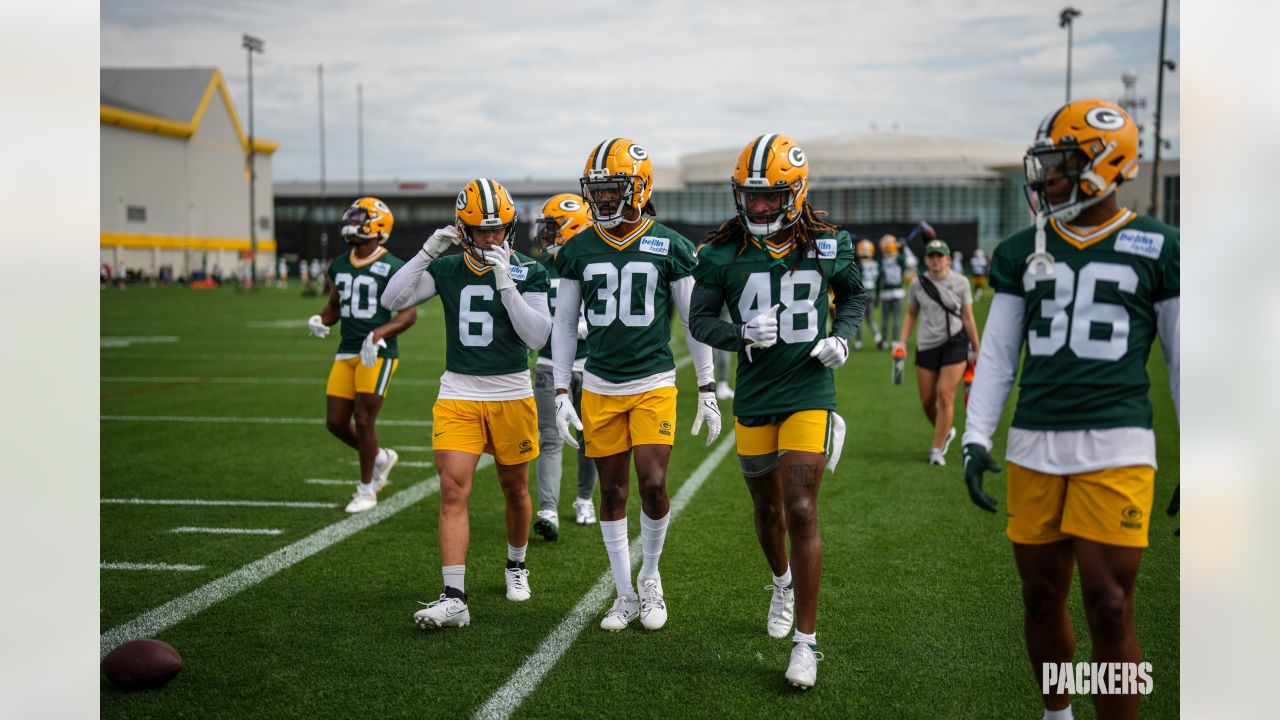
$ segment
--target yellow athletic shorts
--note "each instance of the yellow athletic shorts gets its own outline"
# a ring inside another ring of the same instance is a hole
[[[677,391],[675,387],[663,387],[641,393],[626,395],[603,395],[584,389],[581,398],[581,418],[584,426],[585,454],[589,457],[606,457],[627,451],[637,444],[673,445],[676,426],[676,407]]]
[[[438,399],[433,406],[432,442],[434,450],[453,450],[479,455],[485,453],[491,454],[500,465],[521,465],[539,456],[536,404],[533,397],[516,400],[485,401]]]
[[[972,278],[974,286],[979,288],[987,286],[987,279],[985,275],[976,275]]]
[[[739,455],[764,455],[782,450],[791,450],[826,454],[830,440],[830,411],[825,410],[806,410],[793,413],[780,423],[755,427],[745,427],[735,419],[737,451]]]
[[[1149,518],[1153,503],[1155,468],[1144,465],[1126,466],[1066,476],[1042,473],[1008,462],[1007,500],[1008,504],[1007,536],[1015,543],[1044,544],[1075,537],[1111,545],[1142,548],[1147,546]]]
[[[356,393],[375,394],[385,398],[391,379],[398,367],[398,358],[379,358],[373,367],[366,367],[360,363],[359,356],[346,359],[334,361],[328,378],[326,395],[349,399],[354,399]]]

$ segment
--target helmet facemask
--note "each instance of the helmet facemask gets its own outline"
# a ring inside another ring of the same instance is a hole
[[[553,256],[558,252],[561,235],[561,227],[560,222],[556,217],[544,216],[534,220],[534,239],[538,246]]]
[[[639,219],[641,213],[637,212],[634,221],[627,218],[627,208],[635,208],[635,199],[643,193],[644,180],[634,175],[617,175],[609,176],[602,173],[597,178],[594,170],[589,177],[580,180],[583,198],[589,207],[592,220],[601,227],[611,229],[624,222],[633,222]]]
[[[1093,169],[1102,163],[1114,148],[1114,144],[1102,147],[1100,152],[1092,159],[1073,141],[1053,145],[1047,142],[1036,143],[1024,157],[1024,169],[1026,177],[1025,194],[1033,212],[1046,214],[1062,222],[1071,222],[1085,209],[1097,203],[1115,191],[1116,185],[1108,185]],[[1069,187],[1064,198],[1058,184]],[[1093,142],[1100,146],[1100,141]],[[1054,197],[1060,198],[1056,203]]]
[[[750,235],[760,238],[772,236],[793,225],[798,221],[800,214],[796,206],[796,190],[791,186],[772,187],[766,186],[752,186],[740,184],[734,180],[734,198],[738,217]],[[751,213],[752,205],[763,205],[770,208],[761,213]]]
[[[366,208],[359,206],[351,206],[344,212],[340,222],[340,231],[343,238],[346,243],[353,246],[361,245],[372,239],[377,239],[377,235],[370,234],[368,225],[370,218],[370,214]]]
[[[487,230],[501,227],[504,231],[501,244],[493,246],[510,248],[517,222],[516,217],[504,225],[495,213],[490,217],[485,217],[478,227],[467,224],[459,218],[455,220],[455,225],[462,240],[464,251],[470,253],[473,259],[484,266],[490,264],[485,257],[486,248],[477,243],[473,234],[474,229]]]

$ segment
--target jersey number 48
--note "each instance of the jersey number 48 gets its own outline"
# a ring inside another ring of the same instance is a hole
[[[739,301],[739,316],[743,322],[749,321],[775,304],[782,305],[778,317],[780,341],[787,343],[804,343],[814,340],[819,333],[816,302],[821,292],[822,276],[815,270],[799,270],[783,274],[779,281],[779,295],[776,303],[772,295],[771,273],[761,272],[753,273],[748,276]]]

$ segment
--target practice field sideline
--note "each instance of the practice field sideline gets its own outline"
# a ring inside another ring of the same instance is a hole
[[[165,338],[165,342],[104,342],[101,351],[101,644],[105,653],[131,623],[179,649],[186,667],[172,683],[156,692],[124,693],[102,681],[100,710],[104,718],[188,717],[595,717],[620,711],[672,717],[1038,717],[1040,696],[1023,648],[1019,590],[1003,519],[972,507],[964,490],[957,442],[944,469],[926,465],[930,431],[918,407],[912,372],[903,386],[891,386],[889,353],[864,349],[836,374],[840,407],[850,429],[839,473],[823,477],[821,516],[825,555],[817,634],[824,657],[815,689],[801,694],[782,680],[791,644],[765,635],[769,572],[755,541],[750,503],[727,437],[711,448],[688,434],[696,395],[688,361],[680,369],[680,426],[670,468],[670,495],[696,487],[670,528],[661,567],[671,617],[666,629],[605,634],[595,626],[610,596],[589,607],[608,565],[598,527],[578,528],[572,518],[573,458],[566,452],[560,541],[548,544],[533,536],[528,554],[533,600],[507,603],[502,578],[505,549],[501,493],[491,466],[478,473],[473,491],[467,581],[473,625],[429,634],[413,625],[411,614],[441,591],[430,436],[431,406],[443,364],[444,329],[437,300],[422,306],[418,323],[401,340],[401,361],[378,426],[384,445],[406,449],[379,504],[393,511],[320,547],[313,540],[348,520],[342,509],[358,477],[353,453],[323,429],[324,386],[337,339],[311,339],[300,322],[323,304],[291,290],[191,292],[181,288],[132,288],[101,293],[103,338]],[[1178,716],[1179,542],[1163,509],[1178,480],[1178,429],[1158,348],[1150,359],[1160,463],[1151,535],[1138,586],[1136,621],[1155,689],[1144,701],[1143,717]],[[272,562],[276,570],[166,625],[140,622],[211,584]],[[1089,644],[1077,587],[1070,602],[1078,637],[1077,661],[1089,659]],[[639,535],[639,504],[633,491],[629,511],[631,537]],[[1078,718],[1095,717],[1083,696],[1073,704]],[[987,483],[1003,506],[1004,476]],[[551,662],[545,648],[556,637],[559,653]],[[672,347],[685,356],[680,332]]]

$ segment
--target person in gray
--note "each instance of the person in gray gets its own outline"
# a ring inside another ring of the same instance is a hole
[[[951,270],[951,252],[944,240],[936,239],[926,243],[925,260],[928,271],[911,284],[908,294],[908,312],[898,340],[894,344],[895,349],[905,346],[917,322],[916,365],[919,395],[925,415],[934,430],[929,462],[933,465],[945,465],[945,455],[956,434],[953,424],[955,398],[969,358],[977,357],[980,340],[972,309],[973,300],[967,277]]]

